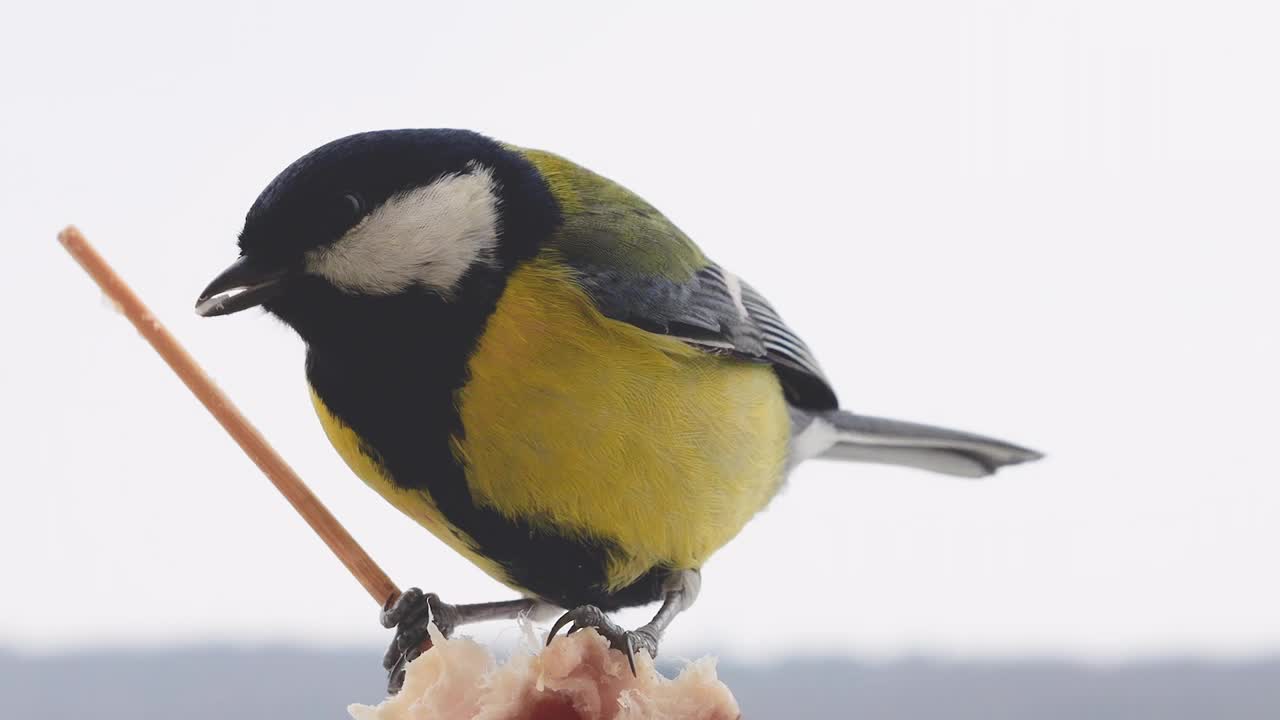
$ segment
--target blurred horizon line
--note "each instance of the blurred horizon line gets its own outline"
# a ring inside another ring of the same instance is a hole
[[[1280,650],[1234,656],[1191,652],[1154,653],[1119,659],[1086,658],[1071,655],[1035,652],[991,655],[920,651],[889,654],[867,653],[844,653],[803,649],[766,658],[709,648],[696,657],[686,653],[663,653],[658,665],[668,671],[701,657],[709,657],[738,666],[760,668],[776,665],[839,662],[870,668],[919,665],[924,666],[1051,666],[1083,670],[1102,671],[1136,668],[1205,666],[1214,668],[1275,665],[1280,671]],[[108,644],[79,647],[36,648],[0,643],[0,658],[24,660],[90,659],[107,656],[138,659],[162,656],[303,655],[358,655],[381,656],[385,649],[375,645],[348,644],[327,642],[314,644],[269,640],[264,642],[220,641],[138,645]],[[502,660],[518,649],[530,649],[525,643],[477,641]]]

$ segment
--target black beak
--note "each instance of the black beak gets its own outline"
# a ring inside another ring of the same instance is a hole
[[[255,264],[248,258],[242,256],[213,280],[199,296],[195,308],[197,314],[208,317],[230,314],[259,305],[277,295],[282,290],[288,271],[277,268],[265,268]]]

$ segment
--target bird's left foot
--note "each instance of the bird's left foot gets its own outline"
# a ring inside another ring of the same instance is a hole
[[[626,657],[633,675],[636,675],[635,655],[638,650],[644,650],[653,658],[657,657],[658,641],[657,634],[645,626],[632,632],[625,630],[609,619],[602,610],[592,605],[583,605],[568,611],[555,622],[548,635],[547,645],[551,643],[562,628],[572,623],[565,635],[570,635],[585,628],[593,628],[609,641],[611,647],[622,652]]]
[[[385,628],[396,628],[396,634],[384,657],[383,666],[389,675],[388,690],[390,694],[396,694],[403,683],[406,665],[421,654],[423,645],[429,637],[428,626],[434,623],[444,637],[448,638],[459,623],[458,607],[443,602],[433,593],[423,593],[419,588],[409,588],[382,610],[380,620]]]

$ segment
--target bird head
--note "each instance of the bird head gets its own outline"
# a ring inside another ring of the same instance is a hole
[[[399,301],[416,300],[442,306],[476,300],[475,296],[500,291],[501,279],[520,260],[531,256],[559,221],[558,207],[538,172],[519,153],[478,134],[460,130],[393,130],[358,134],[333,141],[299,158],[267,185],[249,210],[239,240],[240,257],[209,284],[197,299],[196,312],[203,316],[227,315],[259,305],[291,325],[310,341],[326,327],[343,326],[345,331],[374,321]]]

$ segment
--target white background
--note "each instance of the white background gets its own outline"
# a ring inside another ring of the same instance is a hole
[[[395,579],[468,602],[510,594],[394,511],[350,475],[323,438],[305,395],[300,341],[261,314],[202,321],[190,311],[197,292],[235,256],[234,239],[249,203],[278,170],[311,147],[353,131],[390,127],[466,126],[518,144],[552,149],[626,184],[662,208],[715,258],[765,291],[817,352],[849,408],[995,434],[1048,452],[1048,460],[976,483],[883,467],[807,464],[779,499],[706,567],[702,598],[672,629],[667,650],[684,655],[720,650],[760,657],[827,650],[878,657],[920,652],[973,656],[1043,653],[1106,660],[1171,653],[1231,656],[1280,651],[1280,478],[1275,457],[1280,358],[1275,250],[1280,193],[1280,15],[1274,2],[987,2],[813,4],[533,4],[221,3],[199,12],[174,3],[23,4],[0,28],[0,202],[5,225],[0,304],[3,331],[0,504],[0,646],[39,650],[106,644],[382,642],[373,603],[54,243],[55,231],[74,221],[97,243]]]

